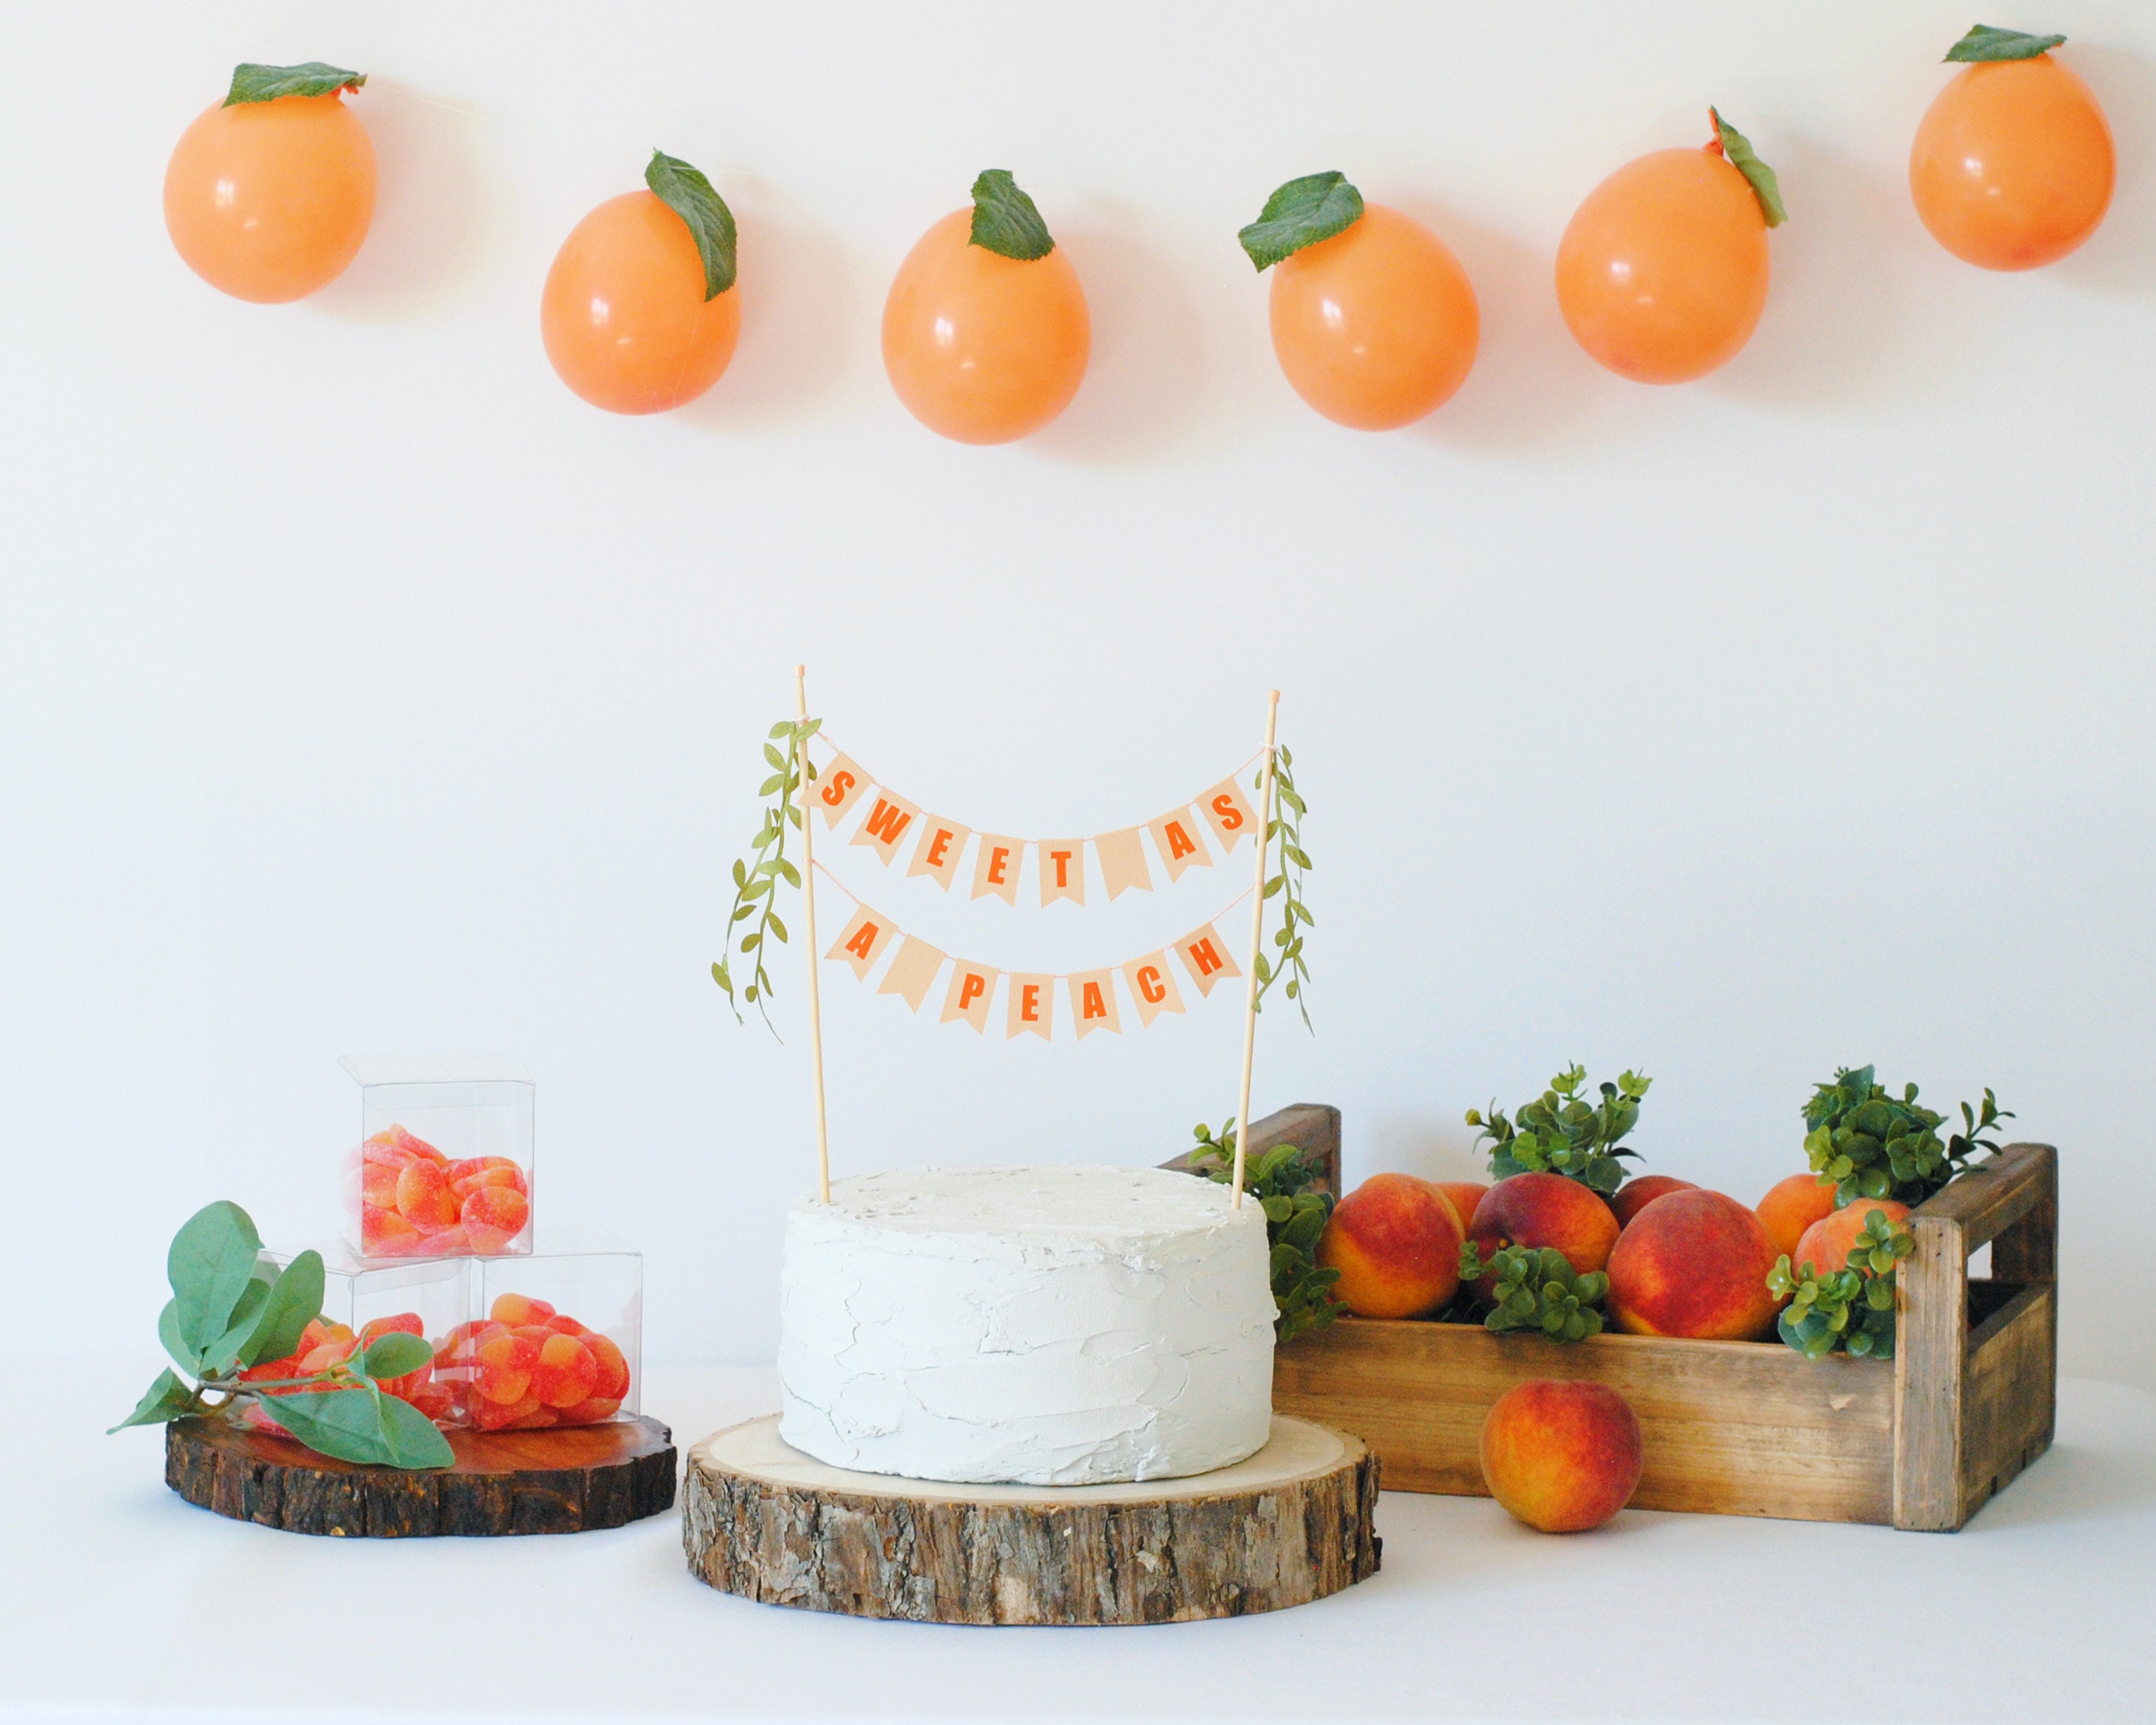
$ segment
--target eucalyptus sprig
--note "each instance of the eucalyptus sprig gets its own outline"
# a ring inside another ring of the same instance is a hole
[[[455,1460],[446,1440],[429,1419],[401,1399],[382,1394],[378,1384],[413,1373],[432,1362],[433,1352],[424,1338],[398,1332],[381,1336],[330,1372],[276,1379],[247,1376],[249,1368],[290,1358],[308,1325],[320,1317],[325,1271],[320,1254],[305,1250],[282,1266],[264,1255],[254,1222],[237,1204],[223,1200],[207,1206],[183,1224],[167,1251],[167,1276],[174,1294],[158,1318],[159,1339],[185,1378],[169,1368],[162,1372],[128,1417],[110,1430],[213,1414],[235,1420],[278,1389],[305,1393],[276,1396],[269,1413],[304,1445],[338,1459],[413,1469],[447,1467]]]
[[[1465,1240],[1460,1248],[1460,1275],[1463,1286],[1494,1272],[1493,1306],[1482,1322],[1494,1333],[1532,1329],[1553,1342],[1576,1342],[1601,1332],[1605,1321],[1600,1307],[1608,1293],[1609,1278],[1600,1271],[1577,1273],[1560,1250],[1510,1245],[1500,1249],[1485,1263],[1473,1240]]]
[[[788,930],[774,908],[778,882],[800,888],[801,872],[786,855],[788,829],[799,829],[803,818],[799,799],[803,766],[812,783],[818,775],[804,753],[807,741],[820,729],[821,719],[778,721],[771,727],[762,750],[767,765],[773,769],[758,790],[766,803],[749,858],[735,860],[731,875],[737,891],[726,927],[730,944],[739,925],[755,917],[756,922],[711,969],[714,980],[725,993],[738,1022],[746,1023],[740,1009],[742,1002],[757,1004],[766,1024],[777,1035],[767,1009],[773,985],[762,963],[768,941],[788,942]],[[730,967],[736,952],[749,959],[751,978],[737,993]]]
[[[1852,1245],[1844,1267],[1824,1271],[1810,1261],[1793,1269],[1789,1255],[1783,1254],[1766,1281],[1769,1292],[1791,1301],[1778,1317],[1778,1332],[1787,1344],[1816,1359],[1840,1348],[1857,1358],[1892,1358],[1896,1338],[1895,1266],[1914,1250],[1913,1233],[1905,1224],[1890,1221],[1883,1210],[1872,1209]]]
[[[1605,1198],[1615,1191],[1625,1175],[1620,1158],[1640,1153],[1618,1143],[1637,1123],[1640,1102],[1652,1083],[1649,1077],[1627,1070],[1615,1081],[1599,1084],[1600,1103],[1592,1105],[1579,1096],[1586,1070],[1576,1063],[1553,1078],[1543,1096],[1520,1106],[1512,1118],[1496,1107],[1467,1111],[1466,1122],[1481,1128],[1476,1142],[1491,1142],[1490,1174],[1497,1181],[1526,1172],[1551,1172],[1577,1181]]]
[[[1278,845],[1278,873],[1267,863],[1263,896],[1280,899],[1280,924],[1270,939],[1277,954],[1270,961],[1261,951],[1256,963],[1259,1003],[1276,981],[1286,978],[1285,995],[1297,1004],[1306,1029],[1312,1029],[1306,1004],[1309,973],[1303,953],[1304,941],[1300,928],[1315,927],[1305,898],[1304,875],[1312,866],[1301,836],[1301,824],[1307,807],[1295,787],[1291,751],[1282,745],[1276,749],[1273,814],[1266,826],[1265,841],[1268,847]],[[1262,789],[1264,779],[1262,767],[1253,787]]]
[[[1245,1191],[1259,1200],[1266,1217],[1270,1255],[1270,1278],[1276,1308],[1276,1339],[1281,1342],[1332,1321],[1338,1311],[1330,1291],[1342,1272],[1317,1265],[1314,1252],[1337,1199],[1328,1191],[1312,1189],[1325,1175],[1321,1160],[1292,1143],[1281,1143],[1245,1165]],[[1191,1156],[1191,1169],[1221,1184],[1231,1181],[1236,1136],[1232,1119],[1219,1128],[1218,1134],[1201,1122],[1194,1131],[1199,1148]]]
[[[1947,1117],[1917,1103],[1918,1086],[1911,1082],[1898,1100],[1876,1081],[1874,1067],[1839,1068],[1832,1082],[1819,1084],[1802,1111],[1808,1132],[1804,1145],[1812,1171],[1835,1183],[1837,1209],[1866,1199],[1893,1199],[1914,1208],[1946,1185],[1981,1152],[1996,1154],[2001,1146],[1984,1133],[2014,1114],[1999,1109],[1991,1089],[1985,1087],[1980,1109],[1963,1101],[1964,1130],[1942,1139],[1938,1130]]]

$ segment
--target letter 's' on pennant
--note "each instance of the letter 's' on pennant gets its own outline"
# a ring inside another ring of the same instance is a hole
[[[1177,943],[1176,952],[1204,998],[1218,982],[1243,975],[1226,942],[1209,922]]]
[[[1096,1029],[1120,1034],[1120,1023],[1112,970],[1103,969],[1075,974],[1065,978],[1070,999],[1073,1020],[1080,1040]]]
[[[919,822],[920,839],[907,871],[908,876],[928,875],[947,892],[952,887],[959,860],[970,834],[970,829],[934,814],[924,814]]]
[[[865,981],[870,969],[888,945],[892,929],[888,921],[864,905],[856,911],[824,957],[849,963],[858,980]]]
[[[1147,829],[1168,872],[1169,881],[1173,884],[1189,866],[1211,866],[1211,859],[1198,834],[1198,827],[1187,806],[1168,813],[1147,824]]]
[[[1148,1027],[1163,1012],[1182,1014],[1184,1009],[1167,955],[1163,950],[1135,959],[1122,967],[1122,973],[1137,1005],[1142,1029]]]
[[[1199,804],[1224,855],[1231,854],[1242,838],[1255,829],[1257,816],[1231,776],[1203,793]]]
[[[896,994],[905,1000],[910,1009],[917,1014],[945,956],[941,951],[909,934],[903,936],[899,951],[885,973],[877,990],[878,994]]]
[[[1040,897],[1043,906],[1060,900],[1068,900],[1082,906],[1085,901],[1083,839],[1042,839],[1036,847],[1040,880]]]
[[[978,1032],[984,1033],[989,1007],[999,973],[993,968],[957,960],[939,1022],[965,1021]]]
[[[988,896],[1000,896],[1006,903],[1015,906],[1018,880],[1024,854],[1024,840],[983,833],[980,834],[971,897],[976,899]]]
[[[821,770],[813,791],[829,828],[835,829],[871,783],[851,757],[839,752]]]
[[[1138,829],[1133,828],[1102,834],[1093,840],[1107,895],[1111,902],[1126,890],[1152,891],[1152,885]]]
[[[853,845],[865,845],[874,849],[886,867],[895,860],[899,844],[919,817],[918,808],[888,792],[879,791],[875,796],[870,813],[850,841]]]
[[[1051,1040],[1055,978],[1048,975],[1013,973],[1009,978],[1007,1039],[1029,1033],[1039,1034],[1044,1040]]]

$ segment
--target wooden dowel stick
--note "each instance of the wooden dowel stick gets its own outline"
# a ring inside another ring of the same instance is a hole
[[[803,896],[803,931],[806,951],[819,1199],[826,1205],[831,1201],[820,1004],[813,850],[813,823],[815,812],[810,798],[806,737],[801,736],[796,743],[796,768],[799,782],[798,793],[802,816],[802,887]],[[805,665],[796,665],[797,721],[805,721],[809,715],[805,696]]]
[[[1247,1133],[1255,1051],[1255,1036],[1260,984],[1258,972],[1262,950],[1267,839],[1272,803],[1277,712],[1280,691],[1270,691],[1255,836],[1255,879],[1246,978],[1246,995],[1241,1072],[1232,1179],[1232,1207],[1240,1208],[1245,1180]]]

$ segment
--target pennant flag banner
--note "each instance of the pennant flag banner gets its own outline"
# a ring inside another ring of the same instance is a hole
[[[823,956],[846,965],[865,984],[880,958],[896,948],[874,992],[898,996],[916,1014],[921,1012],[946,963],[951,967],[940,1014],[941,1023],[963,1022],[980,1034],[988,1031],[999,983],[1003,985],[1004,1035],[1009,1040],[1030,1034],[1051,1041],[1058,1012],[1067,1012],[1080,1040],[1096,1031],[1121,1034],[1122,1019],[1116,978],[1127,993],[1140,1028],[1149,1028],[1162,1014],[1184,1012],[1173,967],[1178,964],[1203,999],[1220,982],[1245,975],[1226,942],[1210,921],[1164,950],[1150,952],[1122,965],[1063,975],[1002,971],[962,958],[950,958],[938,949],[901,931],[881,913],[862,903]]]
[[[1109,901],[1132,890],[1151,891],[1160,874],[1172,885],[1193,868],[1209,868],[1231,854],[1257,824],[1257,814],[1233,774],[1188,803],[1142,824],[1087,838],[1030,839],[978,831],[925,809],[865,772],[853,758],[840,751],[819,770],[813,798],[833,831],[857,813],[861,816],[848,843],[870,850],[887,868],[904,859],[906,875],[927,875],[946,891],[954,891],[963,876],[973,899],[993,897],[1017,906],[1022,878],[1030,871],[1039,905],[1089,903],[1089,874]],[[970,848],[973,860],[962,871],[962,859]]]

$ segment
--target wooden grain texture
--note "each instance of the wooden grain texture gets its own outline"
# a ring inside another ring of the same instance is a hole
[[[449,1470],[414,1471],[345,1462],[322,1455],[291,1440],[234,1426],[220,1419],[179,1420],[167,1427],[167,1483],[187,1502],[231,1518],[306,1534],[376,1538],[557,1533],[615,1527],[662,1512],[675,1502],[676,1455],[667,1427],[644,1418],[541,1431],[447,1434],[457,1461]]]
[[[1263,1117],[1252,1124],[1245,1159],[1253,1159],[1281,1143],[1291,1142],[1319,1158],[1324,1171],[1319,1189],[1337,1194],[1341,1190],[1341,1111],[1328,1105],[1296,1104]],[[1168,1169],[1188,1170],[1194,1152],[1174,1158],[1160,1165]]]
[[[1344,1318],[1281,1348],[1276,1355],[1275,1409],[1356,1432],[1378,1454],[1388,1487],[1457,1495],[1486,1495],[1478,1458],[1481,1427],[1491,1405],[1513,1385],[1537,1378],[1586,1378],[1624,1394],[1641,1421],[1646,1465],[1633,1503],[1638,1507],[1809,1519],[1886,1522],[1892,1514],[1892,1377],[1887,1363],[1839,1357],[1815,1363],[1783,1345],[1682,1341],[1609,1333],[1565,1346],[1532,1335],[1495,1335],[1476,1326]]]
[[[1335,1593],[1377,1571],[1381,1553],[1372,1522],[1378,1490],[1378,1464],[1361,1441],[1322,1428],[1276,1418],[1272,1441],[1250,1461],[1193,1479],[1068,1488],[945,1485],[855,1473],[826,1466],[783,1444],[775,1415],[718,1432],[690,1450],[685,1481],[684,1544],[690,1572],[716,1589],[762,1603],[869,1617],[979,1625],[1130,1625],[1229,1616],[1284,1609]]]

